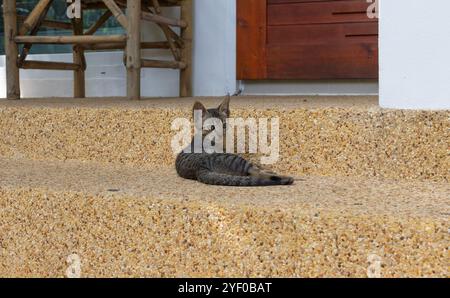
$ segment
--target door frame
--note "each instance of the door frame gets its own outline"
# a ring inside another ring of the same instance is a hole
[[[267,40],[267,0],[237,0],[237,80],[256,80],[265,79],[267,76],[266,50]]]

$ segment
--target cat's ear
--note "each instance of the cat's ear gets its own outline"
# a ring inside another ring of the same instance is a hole
[[[219,108],[218,108],[220,112],[224,114],[228,117],[230,116],[230,110],[229,106],[231,97],[229,96],[231,95],[227,95],[223,102],[220,104]]]
[[[201,111],[202,113],[202,117],[204,117],[206,115],[207,111],[206,107],[201,103],[197,101],[197,102],[194,103],[193,109],[193,113],[195,113],[195,111]]]

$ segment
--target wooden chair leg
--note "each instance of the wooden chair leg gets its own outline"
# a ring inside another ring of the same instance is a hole
[[[86,64],[83,47],[74,44],[73,49],[73,63],[82,66],[77,70],[74,71],[74,82],[73,86],[74,90],[74,98],[85,98],[85,72]],[[72,22],[74,35],[83,35],[83,14],[81,11],[81,19],[74,18]]]
[[[3,3],[4,23],[5,39],[6,68],[7,94],[7,98],[13,100],[20,99],[20,91],[19,68],[17,64],[19,52],[18,50],[18,46],[15,42],[14,39],[17,34],[17,23],[16,0],[4,0]]]
[[[138,100],[140,99],[141,75],[141,45],[140,41],[141,29],[141,1],[127,1],[127,17],[128,21],[127,28],[127,36],[128,34],[126,49],[127,84],[127,95],[128,99]]]
[[[180,71],[180,97],[190,97],[193,95],[192,92],[192,50],[193,28],[193,0],[185,0],[181,2],[181,19],[185,21],[189,25],[181,31],[181,36],[184,41],[184,46],[181,51],[181,59],[186,65],[186,67]]]

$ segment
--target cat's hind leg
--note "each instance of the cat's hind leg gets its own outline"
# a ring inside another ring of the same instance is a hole
[[[261,186],[289,185],[293,183],[293,180],[282,180],[275,176],[272,177],[272,179],[262,177],[250,176],[251,175],[246,176],[232,175],[210,171],[206,169],[203,169],[198,172],[197,180],[202,183],[211,185],[228,186],[238,186],[242,187]]]
[[[274,181],[278,181],[283,185],[288,185],[293,184],[294,180],[294,178],[287,176],[279,175],[273,172],[269,171],[263,170],[255,166],[252,166],[249,170],[248,172],[250,176],[256,177],[260,179],[270,180]]]
[[[203,168],[218,174],[224,174],[230,176],[253,177],[252,182],[257,181],[261,182],[265,185],[288,185],[293,183],[294,181],[292,177],[278,175],[278,174],[267,172],[254,165],[250,162],[238,155],[230,154],[212,154],[205,160]]]

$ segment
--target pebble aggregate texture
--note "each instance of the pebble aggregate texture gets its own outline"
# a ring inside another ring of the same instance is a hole
[[[307,98],[240,98],[231,100],[232,117],[280,117],[280,159],[274,166],[274,170],[295,175],[345,176],[423,179],[438,181],[448,181],[450,176],[450,111],[405,111],[379,109],[376,98]],[[96,161],[161,167],[171,167],[174,163],[174,155],[171,149],[171,142],[175,132],[171,130],[172,121],[179,117],[190,117],[194,99],[174,99],[144,100],[140,102],[128,102],[118,99],[104,100],[23,100],[14,102],[0,101],[0,156],[36,159]],[[209,107],[217,106],[221,99],[200,99]]]
[[[306,177],[291,187],[276,187],[251,189],[208,186],[178,178],[173,169],[152,170],[127,166],[116,166],[77,162],[33,161],[1,158],[0,175],[0,276],[41,276],[64,277],[67,267],[66,258],[75,252],[80,258],[82,276],[91,277],[345,277],[365,277],[373,255],[380,259],[380,275],[384,277],[402,277],[425,276],[449,277],[449,203],[450,188],[447,183],[400,181],[359,178]]]
[[[375,98],[306,98],[236,98],[232,104],[233,116],[280,116],[281,159],[275,168],[300,177],[292,187],[234,188],[209,186],[178,178],[173,168],[170,124],[175,117],[189,116],[194,99],[167,99],[132,102],[117,99],[63,100],[58,99],[9,101],[0,101],[0,277],[64,277],[68,268],[67,257],[75,253],[81,258],[81,276],[95,277],[365,277],[378,259],[380,277],[449,277],[450,216],[449,155],[449,111],[396,111],[379,109]],[[218,104],[219,99],[199,99],[209,106]]]

